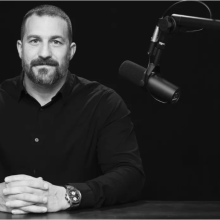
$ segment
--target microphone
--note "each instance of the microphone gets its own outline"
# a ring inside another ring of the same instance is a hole
[[[179,100],[180,96],[180,89],[176,86],[159,76],[154,72],[152,72],[148,77],[147,73],[146,75],[147,69],[131,61],[126,60],[122,63],[119,69],[119,74],[123,77],[127,79],[138,86],[142,87],[143,89],[148,91],[155,99],[160,99],[157,101],[166,102],[173,104],[175,103]]]

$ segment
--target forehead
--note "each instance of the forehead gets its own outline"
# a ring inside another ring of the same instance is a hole
[[[34,14],[27,19],[25,26],[25,33],[24,37],[26,37],[29,35],[38,35],[43,37],[47,37],[55,35],[60,35],[67,39],[68,35],[68,29],[67,22],[63,19],[59,17],[41,16],[41,17]]]

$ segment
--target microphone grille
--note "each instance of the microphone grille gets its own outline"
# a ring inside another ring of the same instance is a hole
[[[146,68],[143,67],[131,61],[127,60],[122,63],[119,69],[119,74],[135,84],[139,86],[143,86],[144,84],[144,80],[143,82],[144,77],[144,73],[146,69]]]

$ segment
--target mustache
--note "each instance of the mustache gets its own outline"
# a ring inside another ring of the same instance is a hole
[[[37,59],[39,60],[34,60],[31,62],[31,66],[45,65],[54,66],[59,66],[58,62],[55,61],[50,59],[46,60],[41,60]]]

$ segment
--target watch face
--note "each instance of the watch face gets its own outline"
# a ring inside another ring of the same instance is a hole
[[[81,197],[78,191],[74,189],[72,189],[69,191],[69,195],[73,203],[78,203],[80,201]]]

